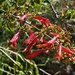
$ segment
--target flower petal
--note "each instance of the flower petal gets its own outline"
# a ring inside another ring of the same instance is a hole
[[[66,36],[64,39],[69,42],[71,42]]]
[[[21,30],[18,30],[18,31],[9,42],[9,45],[13,45],[15,48],[17,44],[17,41],[21,33]]]
[[[48,44],[52,45],[53,44],[55,43],[59,36],[60,35],[57,35],[54,37],[49,41],[48,40]]]
[[[63,30],[61,27],[56,25],[57,29],[61,31]]]
[[[36,51],[35,51],[32,53],[26,56],[26,58],[31,60],[36,56],[40,54],[46,50],[38,50]]]
[[[57,33],[51,32],[50,33],[51,35],[55,36],[59,35]]]
[[[41,16],[36,16],[34,18],[39,20],[43,23],[41,24],[44,24],[47,28],[50,23],[49,19],[45,18]]]
[[[23,20],[32,14],[27,14],[23,15],[22,17],[20,17],[18,21],[20,22],[25,21]]]
[[[43,18],[42,16],[36,16],[33,18],[40,20],[44,19]]]
[[[30,35],[30,37],[33,33],[33,31],[32,30],[29,31]]]
[[[40,42],[44,42],[44,38],[43,40],[44,36],[43,34],[40,39]]]
[[[59,61],[60,61],[61,57],[63,59],[64,58],[62,54],[62,44],[60,43],[58,47],[58,50],[56,56],[57,56]]]
[[[36,33],[34,33],[28,37],[24,42],[24,44],[29,44],[31,40],[32,40],[36,37]]]
[[[30,54],[30,50],[32,47],[37,41],[37,37],[26,47],[28,48],[26,48],[21,52],[28,52],[26,53]]]
[[[37,48],[41,48],[49,46],[48,45],[48,43],[44,43],[46,44],[40,44],[36,45]]]
[[[66,52],[68,54],[75,54],[75,53],[68,48],[63,46],[62,45],[62,50]]]

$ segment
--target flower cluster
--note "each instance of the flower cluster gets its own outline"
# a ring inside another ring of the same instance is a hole
[[[29,37],[24,41],[24,45],[26,45],[26,47],[23,51],[22,49],[23,54],[25,51],[26,55],[25,58],[26,56],[26,58],[31,60],[36,56],[44,52],[50,52],[51,49],[54,48],[55,43],[57,46],[56,51],[57,49],[57,52],[55,56],[56,58],[57,56],[58,60],[64,59],[65,52],[67,56],[68,54],[73,61],[75,59],[71,56],[74,54],[75,54],[72,50],[67,47],[66,48],[63,44],[62,46],[63,42],[59,41],[63,39],[68,42],[72,42],[65,36],[65,33],[63,34],[61,33],[66,32],[59,26],[52,24],[51,23],[49,20],[50,19],[45,18],[41,16],[34,16],[34,19],[36,19],[42,22],[42,25],[46,25],[44,27],[46,26],[47,27],[45,33],[47,34],[48,33],[50,37],[51,34],[51,38],[49,39],[45,39],[45,37],[44,39],[45,35],[43,32],[40,38],[40,32],[35,31],[34,33],[33,30],[30,29],[29,32]],[[10,45],[15,49],[16,49],[18,38],[19,40],[20,35],[22,30],[20,28],[18,31],[9,42],[9,46]],[[25,15],[19,18],[19,22],[25,21],[23,20],[25,19],[32,14],[25,14]],[[35,45],[35,46],[37,50],[31,51],[34,45]]]

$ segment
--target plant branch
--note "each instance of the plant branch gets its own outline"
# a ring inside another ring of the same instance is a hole
[[[39,70],[43,72],[43,73],[47,75],[52,75],[40,68]]]
[[[47,0],[50,5],[50,6],[52,10],[55,15],[56,18],[59,18],[59,16],[54,8],[52,4],[49,0]]]

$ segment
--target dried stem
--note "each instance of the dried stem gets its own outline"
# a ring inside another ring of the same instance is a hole
[[[59,16],[53,6],[51,2],[48,0],[49,3],[52,10],[56,17],[57,18],[59,18]]]
[[[39,70],[43,72],[43,73],[47,75],[52,75],[40,68]]]

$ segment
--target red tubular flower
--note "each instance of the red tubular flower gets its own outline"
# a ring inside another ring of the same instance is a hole
[[[26,56],[26,58],[31,60],[36,56],[40,54],[46,50],[38,50],[36,51],[35,51],[32,53]]]
[[[62,54],[62,44],[60,43],[58,47],[58,51],[56,55],[56,57],[57,55],[59,62],[61,58],[64,58]]]
[[[39,44],[35,46],[38,48],[41,48],[49,46],[48,45],[47,41],[43,39],[43,44]]]
[[[64,39],[69,42],[71,42],[66,36]]]
[[[44,38],[43,40],[44,36],[43,34],[41,38],[40,37],[40,42],[44,42]]]
[[[29,44],[31,40],[32,41],[36,36],[36,33],[31,33],[29,37],[24,41],[24,44]]]
[[[37,37],[26,47],[28,48],[26,48],[21,52],[28,52],[26,53],[30,54],[30,50],[32,47],[37,41]]]
[[[22,17],[20,17],[18,21],[20,22],[25,21],[23,20],[32,14],[27,14],[23,15]]]
[[[51,32],[50,33],[51,35],[55,36],[59,35],[57,33]]]
[[[44,43],[46,44],[40,44],[36,45],[37,48],[41,48],[49,46],[48,45],[48,43]]]
[[[18,31],[9,42],[9,45],[13,45],[11,46],[16,47],[18,38],[19,38],[21,31],[22,30],[18,30]]]
[[[32,30],[29,31],[30,35],[30,37],[33,33],[33,31]]]
[[[66,52],[68,54],[75,54],[75,53],[68,48],[63,46],[62,45],[62,50]]]
[[[59,37],[59,35],[57,35],[49,41],[48,42],[49,46],[50,45],[54,44]]]
[[[63,30],[61,27],[56,25],[57,29],[61,31]]]
[[[45,18],[41,16],[36,16],[34,18],[39,20],[43,23],[41,24],[44,24],[47,28],[50,23],[49,19]]]

